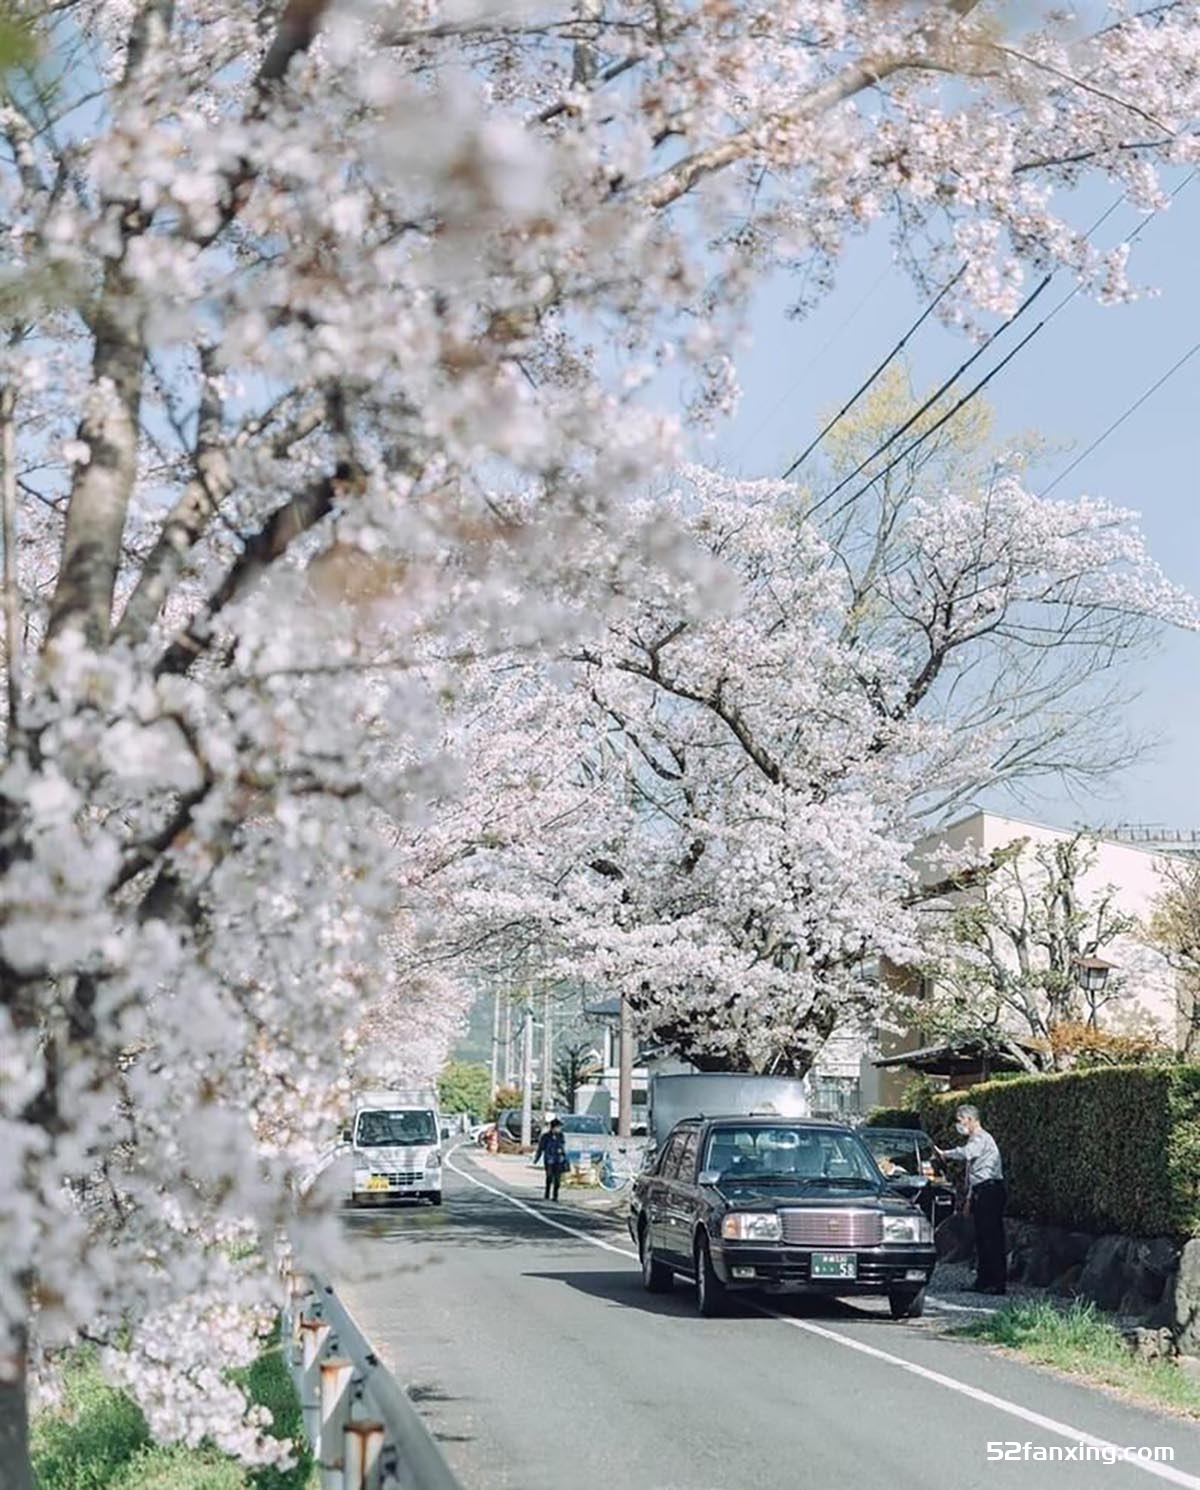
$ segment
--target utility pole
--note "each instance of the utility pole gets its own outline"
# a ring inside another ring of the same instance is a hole
[[[532,1142],[533,1059],[534,1055],[534,1025],[532,1001],[527,994],[524,1007],[523,1037],[521,1142],[522,1148],[530,1147]]]
[[[546,990],[543,996],[542,1090],[542,1101],[543,1113],[552,1110],[554,1098],[553,1059],[552,1004],[550,991]]]
[[[620,1000],[618,1055],[618,1117],[617,1136],[625,1138],[631,1137],[632,1128],[632,1112],[634,1044],[632,1011],[627,997],[622,993]]]
[[[504,1004],[504,1083],[505,1087],[511,1087],[513,1080],[512,1010],[511,997],[506,996]]]
[[[499,1085],[501,1012],[501,993],[498,986],[493,992],[493,1011],[490,1066],[491,1095],[494,1097]]]

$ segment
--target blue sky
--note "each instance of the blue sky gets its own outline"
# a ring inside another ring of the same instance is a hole
[[[1132,248],[1130,280],[1155,292],[1130,304],[1104,307],[1079,294],[988,387],[1000,435],[1036,429],[1063,451],[1047,464],[1043,480],[1049,482],[1200,338],[1200,176],[1181,189],[1169,210],[1151,219]],[[787,319],[788,280],[765,287],[753,308],[750,343],[738,361],[744,397],[738,413],[703,457],[745,475],[778,474],[884,356],[924,306],[906,275],[894,266],[885,230],[853,243],[832,294],[804,320]],[[1087,493],[1139,511],[1151,551],[1173,579],[1200,594],[1200,360],[1199,353],[1054,490],[1057,498]],[[1138,677],[1139,695],[1129,714],[1134,728],[1157,738],[1155,748],[1113,779],[1103,794],[1083,803],[1049,792],[1037,815],[1057,824],[1139,822],[1200,829],[1199,635],[1173,633]],[[971,344],[929,320],[908,350],[917,385],[932,387],[963,361]],[[1095,237],[1098,247],[1119,242],[1142,218],[1123,203]],[[973,371],[983,373],[1041,316],[1030,312]],[[1080,202],[1080,221],[1088,225],[1118,194],[1113,189]],[[1060,275],[1042,296],[1049,309],[1072,288],[1068,276]]]

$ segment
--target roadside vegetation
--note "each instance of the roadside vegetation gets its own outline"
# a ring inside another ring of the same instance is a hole
[[[1200,1417],[1200,1383],[1168,1359],[1144,1361],[1133,1356],[1121,1332],[1089,1302],[1076,1302],[1064,1309],[1046,1300],[1014,1302],[984,1320],[952,1330],[951,1334],[1005,1347],[1034,1362],[1110,1387],[1143,1401],[1195,1417]]]
[[[287,1472],[271,1467],[249,1470],[211,1446],[156,1445],[140,1409],[130,1397],[104,1381],[94,1351],[77,1351],[65,1367],[61,1405],[34,1417],[31,1442],[36,1490],[315,1490],[317,1480],[309,1452],[304,1448],[300,1409],[282,1356],[275,1346],[238,1377],[254,1403],[268,1408],[273,1415],[275,1436],[289,1438],[300,1446],[297,1465]]]

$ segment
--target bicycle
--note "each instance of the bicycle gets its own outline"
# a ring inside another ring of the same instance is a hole
[[[632,1182],[638,1169],[627,1161],[619,1165],[614,1162],[612,1150],[604,1155],[599,1175],[600,1184],[605,1190],[617,1192],[627,1188]]]

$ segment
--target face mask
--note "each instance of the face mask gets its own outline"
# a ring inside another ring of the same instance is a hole
[[[962,1121],[956,1122],[956,1130],[959,1135],[966,1136],[969,1134],[969,1129],[967,1124]]]

